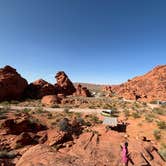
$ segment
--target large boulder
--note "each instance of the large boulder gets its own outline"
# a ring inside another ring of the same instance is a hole
[[[56,95],[47,95],[49,96],[44,96],[41,101],[42,104],[46,106],[55,106],[56,104],[60,104],[61,102],[61,98],[60,98]]]
[[[36,80],[35,82],[29,84],[25,91],[25,95],[26,99],[28,96],[28,98],[39,99],[43,97],[43,96],[50,95],[54,95],[55,93],[55,89],[54,85],[51,84],[42,79],[38,79],[40,80]]]
[[[64,94],[65,96],[70,95],[72,95],[76,90],[73,84],[65,73],[66,72],[61,71],[57,73],[55,77],[57,81],[56,85],[55,83],[56,93],[59,94]]]
[[[91,93],[90,92],[87,88],[88,87],[82,87],[81,83],[80,85],[79,83],[76,88],[76,92],[73,94],[76,96],[91,97]]]
[[[13,68],[9,66],[5,66],[5,67],[0,69],[0,101],[9,100],[16,100],[21,98],[23,93],[25,89],[28,85],[27,81],[23,78],[21,77],[19,73],[17,73],[16,69]]]

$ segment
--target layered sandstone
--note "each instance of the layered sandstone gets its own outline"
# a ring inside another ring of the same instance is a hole
[[[58,94],[64,94],[65,96],[70,95],[72,95],[76,90],[73,84],[64,71],[59,71],[56,75],[55,77],[57,82],[55,85],[57,95]]]
[[[15,69],[10,66],[5,66],[5,67],[0,69],[0,101],[9,100],[16,100],[21,98],[24,91],[24,90],[28,85],[27,81],[23,78],[21,76],[19,73],[17,73],[16,69]]]
[[[142,76],[138,76],[132,79],[127,82],[117,86],[115,86],[111,89],[116,92],[116,94],[127,99],[133,100],[150,101],[157,100],[166,101],[166,65],[162,65],[156,67],[152,70],[146,74]]]

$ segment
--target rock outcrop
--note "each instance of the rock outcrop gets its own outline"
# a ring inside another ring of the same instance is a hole
[[[66,150],[60,149],[57,151],[46,144],[40,144],[28,149],[23,155],[15,166],[25,166],[34,165],[53,166],[55,165],[60,166],[64,165],[65,166],[82,166],[86,165],[93,166],[102,166],[100,165],[110,166],[110,162],[112,166],[118,166],[122,165],[122,160],[120,144],[124,142],[124,136],[114,131],[105,132],[102,127],[98,130],[94,130],[90,132],[86,132],[80,135],[80,137],[74,141],[74,145]],[[161,166],[166,165],[164,161],[160,156],[157,151],[150,142],[145,142],[140,140],[130,139],[128,141],[129,161],[128,165],[148,165]],[[54,133],[50,130],[50,134],[51,145],[57,142],[57,138],[61,142],[64,134],[58,134]],[[147,150],[147,146],[153,147]]]
[[[90,92],[86,87],[82,87],[81,83],[80,85],[79,83],[76,88],[76,92],[73,94],[76,96],[91,97],[91,93]]]
[[[23,78],[20,75],[15,69],[9,66],[5,66],[5,67],[0,69],[0,101],[9,100],[16,100],[21,98],[23,93],[25,89],[28,85],[27,81]]]
[[[115,91],[117,95],[118,95],[127,99],[133,100],[150,101],[157,100],[166,101],[166,65],[161,65],[163,66],[158,66],[156,67],[145,75],[136,77],[132,79],[127,82],[117,86],[113,86],[113,91]]]
[[[46,126],[45,126],[40,123],[36,121],[37,120],[33,118],[25,115],[26,116],[21,115],[21,118],[19,118],[5,119],[1,124],[1,129],[5,130],[6,134],[15,134],[17,135],[22,133],[23,132],[37,132],[43,130],[47,129],[46,128]]]
[[[70,95],[72,95],[76,90],[73,84],[65,73],[66,72],[61,71],[57,73],[55,77],[57,81],[56,85],[55,83],[56,93],[59,94],[64,94],[65,96]]]
[[[26,98],[39,99],[43,97],[43,96],[50,95],[54,95],[55,93],[55,89],[54,85],[51,84],[42,79],[38,79],[40,80],[36,80],[35,82],[29,84],[25,91],[25,94],[24,94]]]

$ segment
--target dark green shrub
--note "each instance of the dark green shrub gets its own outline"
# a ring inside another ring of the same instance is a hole
[[[139,113],[138,112],[134,112],[130,115],[132,115],[132,117],[136,119],[136,118],[140,118],[141,117]]]
[[[159,128],[160,129],[166,129],[166,122],[164,121],[159,121],[158,120],[157,125]]]
[[[153,134],[156,140],[159,140],[161,138],[161,134],[160,130],[157,130],[157,129],[153,131]]]

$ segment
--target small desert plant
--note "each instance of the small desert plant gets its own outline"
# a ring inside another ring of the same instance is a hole
[[[4,101],[0,103],[0,105],[1,105],[5,106],[10,105],[9,101]]]
[[[0,115],[0,120],[5,119],[8,117],[5,115]]]
[[[161,134],[160,130],[155,129],[153,132],[153,134],[156,140],[159,140],[161,138]]]
[[[125,109],[124,112],[125,117],[129,117],[130,115],[130,111],[127,109]]]
[[[69,124],[69,120],[66,118],[65,118],[61,120],[58,125],[59,129],[59,130],[64,131],[69,131],[71,128]]]
[[[94,105],[90,105],[89,108],[91,109],[95,109],[97,107]]]
[[[41,114],[39,113],[44,113],[48,112],[41,107],[39,107],[38,109],[37,107],[36,113]]]
[[[16,143],[14,148],[17,149],[22,148],[24,146],[20,143],[18,142]]]
[[[90,114],[89,117],[89,121],[95,124],[100,124],[101,122],[97,116],[93,114]]]
[[[22,111],[22,112],[27,113],[29,113],[31,110],[32,109],[24,108]]]
[[[158,120],[157,125],[159,128],[160,129],[166,129],[166,122],[164,121],[159,121]]]
[[[152,101],[150,101],[150,104],[157,104],[159,102],[155,100]]]
[[[49,119],[51,119],[53,117],[52,113],[48,112],[47,117]]]
[[[53,108],[60,108],[60,106],[56,104],[54,104],[50,107]]]
[[[19,104],[19,101],[15,100],[11,100],[10,103],[11,104],[15,104],[15,105]]]
[[[166,109],[163,107],[159,107],[157,108],[153,108],[153,110],[152,111],[157,114],[162,115],[166,115]]]
[[[162,143],[160,148],[159,153],[166,162],[166,144],[164,143]]]
[[[64,113],[68,114],[70,110],[69,108],[64,108],[63,112],[64,110]]]
[[[140,118],[141,117],[139,113],[137,112],[133,112],[131,115],[132,117],[136,119],[136,118]]]
[[[11,159],[16,157],[16,154],[12,152],[8,152],[4,150],[5,151],[0,151],[0,158],[6,158]]]
[[[2,115],[10,111],[9,110],[9,109],[4,108],[0,108],[0,115]]]
[[[153,122],[153,121],[155,117],[155,116],[156,115],[152,114],[148,113],[150,114],[145,114],[145,120],[148,122]]]

